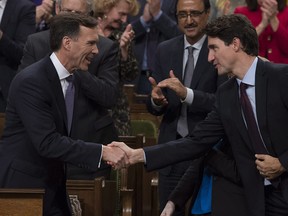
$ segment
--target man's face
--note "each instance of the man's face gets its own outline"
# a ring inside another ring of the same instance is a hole
[[[120,0],[118,4],[114,6],[111,10],[107,12],[106,17],[107,15],[107,20],[108,26],[109,26],[115,29],[119,29],[121,26],[121,24],[127,22],[127,17],[129,13],[130,8],[128,2],[127,4],[126,0]]]
[[[84,71],[87,71],[89,65],[96,54],[98,54],[98,49],[96,45],[99,39],[98,36],[97,32],[97,28],[92,29],[82,26],[80,26],[80,32],[78,38],[74,39],[71,39],[71,43],[69,48],[70,54],[70,61],[71,67],[69,68],[76,69],[80,69]]]
[[[234,49],[233,48],[233,43],[230,45],[225,45],[224,41],[223,41],[218,38],[214,38],[209,36],[208,39],[208,49],[209,47],[208,61],[212,63],[218,71],[219,76],[220,75],[227,74],[233,72],[233,67],[235,60],[236,56],[234,55],[236,54]]]
[[[178,26],[181,31],[185,34],[187,39],[189,43],[193,44],[199,40],[203,35],[203,30],[207,23],[209,18],[209,11],[205,11],[203,0],[179,0],[177,6],[177,10]]]
[[[88,14],[86,0],[62,0],[61,5],[56,5],[56,14],[60,13],[61,12],[73,12],[83,14]]]

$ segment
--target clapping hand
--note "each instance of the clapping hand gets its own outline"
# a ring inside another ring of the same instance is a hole
[[[125,30],[121,36],[119,40],[120,47],[121,51],[121,59],[125,61],[128,59],[128,50],[132,40],[134,39],[135,34],[132,28],[132,25],[130,24],[128,24],[125,29]]]
[[[168,78],[160,82],[159,82],[157,86],[161,88],[168,88],[174,91],[180,98],[180,99],[184,100],[186,98],[187,94],[187,90],[185,86],[182,83],[174,74],[173,70],[171,70],[170,73],[170,78]]]
[[[160,87],[158,87],[156,81],[153,77],[149,77],[149,82],[151,83],[152,89],[151,96],[153,100],[154,103],[158,106],[164,106],[168,104],[168,102],[162,91]]]

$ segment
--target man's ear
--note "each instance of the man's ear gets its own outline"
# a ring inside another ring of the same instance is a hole
[[[65,49],[70,50],[71,48],[71,43],[72,39],[70,37],[66,36],[64,36],[62,40],[62,45]]]
[[[240,40],[240,39],[236,37],[234,37],[232,43],[231,44],[235,51],[243,50],[241,49],[243,48]]]

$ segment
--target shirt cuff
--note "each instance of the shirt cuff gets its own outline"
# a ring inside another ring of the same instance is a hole
[[[145,30],[147,31],[148,28],[149,30],[150,24],[145,22],[143,16],[141,16],[140,19],[140,21]]]
[[[162,106],[159,106],[155,104],[151,96],[151,102],[152,106],[156,111],[160,111],[162,108]]]
[[[146,164],[146,154],[144,150],[143,158],[145,166]]]
[[[193,103],[194,97],[194,91],[191,89],[186,87],[187,91],[187,95],[185,99],[183,100],[181,100],[181,102],[186,104],[191,105]]]
[[[161,11],[163,10],[160,10],[157,15],[153,17],[153,20],[156,21],[159,19],[163,12]]]
[[[101,145],[101,152],[100,159],[98,164],[98,168],[100,168],[102,159],[103,151],[103,145]]]

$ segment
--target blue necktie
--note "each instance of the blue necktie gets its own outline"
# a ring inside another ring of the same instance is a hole
[[[184,80],[183,82],[185,87],[190,87],[194,70],[194,61],[193,52],[194,48],[191,46],[189,47],[188,48],[188,57],[184,72]],[[181,109],[181,113],[178,120],[177,125],[177,133],[183,137],[187,136],[189,133],[188,129],[187,114],[187,104],[183,103]]]
[[[68,134],[70,134],[71,127],[72,123],[73,114],[74,104],[74,96],[75,90],[73,82],[75,76],[71,75],[66,78],[66,81],[69,83],[67,89],[66,88],[65,101],[66,106],[67,120],[67,126]]]

